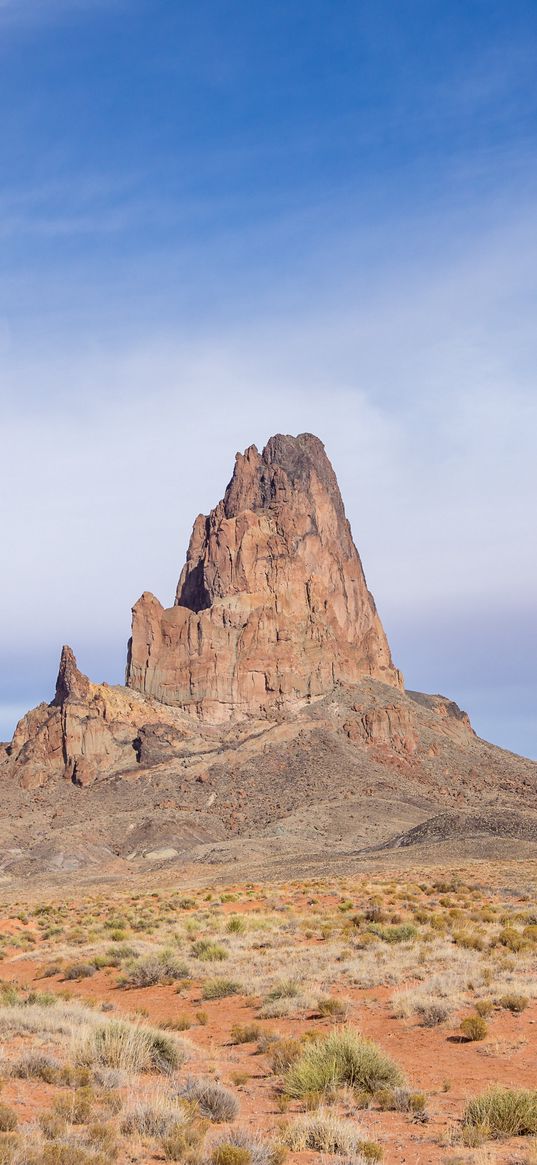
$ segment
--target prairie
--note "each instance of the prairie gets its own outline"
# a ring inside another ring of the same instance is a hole
[[[128,889],[93,887],[65,897],[56,889],[2,902],[0,918],[0,1163],[23,1165],[94,1165],[183,1161],[187,1165],[322,1165],[379,1161],[417,1165],[529,1165],[537,1161],[536,1021],[537,1017],[537,913],[533,865],[472,864],[458,871],[427,869],[266,885],[257,883],[189,888],[172,880]]]

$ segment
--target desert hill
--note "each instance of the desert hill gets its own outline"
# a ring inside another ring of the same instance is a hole
[[[476,737],[466,714],[447,698],[405,691],[365,578],[332,468],[320,440],[305,433],[297,438],[275,435],[260,455],[254,445],[237,458],[231,481],[218,507],[196,520],[173,607],[166,609],[148,592],[134,605],[125,686],[95,685],[79,671],[71,648],[63,647],[54,699],[33,709],[20,721],[10,744],[0,746],[4,814],[0,827],[0,865],[5,879],[40,873],[124,878],[168,863],[184,873],[218,869],[218,876],[288,877],[299,871],[346,870],[361,864],[499,856],[537,857],[537,764],[492,746]]]

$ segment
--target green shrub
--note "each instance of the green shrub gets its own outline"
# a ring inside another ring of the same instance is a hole
[[[210,1159],[212,1165],[282,1165],[282,1154],[278,1147],[270,1144],[257,1135],[246,1130],[238,1128],[225,1133],[218,1142],[214,1144]]]
[[[500,1007],[516,1014],[519,1014],[527,1008],[529,1001],[527,997],[521,993],[511,992],[501,996],[498,1001]]]
[[[192,945],[192,954],[202,961],[222,961],[228,958],[228,952],[224,947],[217,943],[204,939],[200,939]]]
[[[327,996],[319,999],[317,1003],[317,1007],[319,1014],[323,1017],[332,1017],[342,1019],[346,1018],[348,1010],[348,1006],[345,1001],[334,997]]]
[[[202,995],[205,1000],[214,1000],[241,993],[243,988],[239,983],[231,979],[223,978],[215,978],[210,980],[206,980],[202,989]]]
[[[382,1087],[400,1085],[404,1080],[403,1073],[393,1060],[374,1043],[364,1038],[352,1028],[339,1028],[325,1036],[306,1043],[299,1057],[290,1067],[286,1075],[284,1089],[289,1097],[301,1098],[310,1094],[319,1094],[334,1086],[346,1085],[373,1093]]]
[[[168,984],[181,979],[188,978],[190,973],[188,967],[184,962],[178,961],[170,951],[163,951],[148,954],[137,959],[129,964],[119,981],[120,986],[130,988],[139,987],[143,988],[161,984]]]
[[[18,1004],[22,1001],[20,993],[18,989],[13,984],[2,981],[0,984],[0,1006],[9,1007]]]
[[[33,990],[28,993],[25,1002],[28,1005],[35,1005],[43,1007],[54,1007],[58,1002],[58,996],[50,992],[33,991]]]
[[[362,1159],[367,1162],[378,1162],[382,1160],[383,1156],[383,1152],[382,1148],[378,1143],[370,1141],[363,1141],[360,1145],[360,1154]]]
[[[119,962],[125,961],[130,959],[134,959],[138,957],[138,952],[136,948],[130,944],[124,942],[123,944],[113,947],[108,948],[105,955],[106,959],[109,960],[109,965],[118,965]]]
[[[522,934],[512,927],[506,927],[498,934],[498,942],[503,946],[515,953],[520,952],[527,944]]]
[[[422,1114],[426,1106],[426,1097],[424,1093],[410,1092],[407,1088],[396,1087],[394,1088],[383,1088],[376,1092],[374,1096],[374,1103],[383,1111],[411,1112],[417,1114]]]
[[[152,1071],[167,1073],[179,1067],[186,1057],[185,1046],[159,1030],[122,1021],[116,1020],[90,1029],[78,1050],[79,1063],[91,1065],[95,1064],[132,1072]]]
[[[485,950],[485,940],[478,934],[468,931],[461,930],[453,932],[452,937],[455,944],[466,949],[481,951]]]
[[[372,899],[366,907],[364,914],[366,921],[373,923],[379,923],[383,922],[385,917],[380,900]]]
[[[187,1015],[180,1015],[174,1019],[162,1021],[159,1025],[162,1030],[180,1031],[180,1032],[189,1030],[192,1026],[192,1021]]]
[[[46,1111],[39,1114],[39,1126],[44,1137],[48,1140],[55,1140],[65,1136],[68,1130],[67,1123],[64,1118],[54,1112]]]
[[[396,1111],[398,1107],[396,1097],[396,1090],[392,1088],[382,1088],[375,1092],[374,1096],[374,1100],[376,1104],[381,1111]]]
[[[246,924],[244,920],[241,916],[236,915],[229,918],[229,919],[226,925],[226,929],[228,933],[243,933],[246,928]]]
[[[460,1029],[463,1036],[469,1041],[473,1042],[483,1040],[488,1033],[488,1026],[484,1018],[478,1014],[464,1018],[460,1025]]]
[[[95,1148],[107,1153],[110,1161],[116,1158],[118,1153],[118,1147],[114,1130],[110,1125],[99,1121],[95,1121],[89,1124],[85,1132],[86,1141]]]
[[[413,924],[407,923],[396,925],[392,925],[370,924],[368,928],[369,932],[375,935],[384,942],[391,943],[398,943],[411,941],[415,940],[418,934],[418,930]]]
[[[211,1159],[212,1165],[251,1165],[252,1159],[251,1151],[245,1147],[228,1144],[221,1144],[214,1149],[211,1155]]]
[[[230,1042],[233,1044],[243,1044],[257,1041],[261,1033],[261,1028],[257,1023],[251,1023],[253,1024],[243,1025],[236,1024],[232,1026],[230,1036]]]
[[[143,1137],[165,1137],[175,1125],[177,1117],[177,1109],[170,1103],[140,1099],[134,1100],[124,1113],[121,1123],[121,1131],[128,1136],[137,1133]]]
[[[273,1002],[278,1000],[297,997],[299,993],[299,985],[293,978],[288,980],[283,980],[275,984],[265,997],[268,1002]]]
[[[96,967],[94,963],[85,963],[81,962],[72,964],[64,969],[63,978],[68,981],[75,980],[80,980],[94,975],[96,971]]]
[[[537,1091],[505,1088],[498,1085],[470,1101],[466,1107],[463,1118],[463,1126],[476,1130],[484,1138],[498,1138],[516,1136],[531,1136],[537,1134]]]

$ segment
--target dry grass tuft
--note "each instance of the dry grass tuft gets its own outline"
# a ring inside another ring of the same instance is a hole
[[[316,1113],[302,1115],[285,1127],[282,1136],[283,1142],[293,1151],[312,1150],[316,1152],[351,1157],[355,1165],[374,1159],[371,1154],[372,1147],[355,1121],[342,1118],[333,1113],[320,1108]],[[365,1147],[368,1157],[362,1153]]]
[[[239,1114],[239,1103],[231,1091],[218,1082],[213,1080],[190,1077],[180,1086],[179,1094],[183,1099],[195,1102],[202,1115],[207,1117],[214,1122],[232,1122]]]
[[[76,1063],[90,1066],[97,1065],[130,1073],[151,1072],[168,1073],[178,1068],[186,1060],[188,1053],[186,1042],[171,1037],[158,1029],[118,1020],[111,1020],[82,1030],[75,1039],[73,1051]]]
[[[467,1104],[463,1118],[463,1127],[475,1131],[484,1139],[517,1136],[531,1136],[537,1134],[537,1091],[522,1089],[511,1089],[496,1085],[481,1095],[473,1099]]]
[[[289,1068],[283,1085],[287,1096],[299,1098],[314,1094],[321,1094],[330,1088],[345,1085],[372,1093],[385,1086],[396,1086],[404,1083],[404,1076],[398,1065],[374,1043],[364,1038],[352,1028],[337,1028],[327,1035],[306,1044],[297,1060]]]

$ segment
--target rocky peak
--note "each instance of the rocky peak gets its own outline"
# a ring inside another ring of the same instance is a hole
[[[80,672],[78,668],[76,658],[72,650],[68,645],[64,645],[62,648],[54,698],[51,705],[61,707],[70,698],[81,700],[87,699],[90,689],[90,682],[87,676]]]
[[[237,455],[233,475],[222,500],[209,515],[196,518],[173,607],[165,611],[152,595],[145,593],[134,608],[132,638],[127,671],[127,685],[162,702],[176,705],[209,722],[277,714],[325,694],[338,682],[353,682],[367,674],[400,688],[401,675],[393,666],[388,644],[354,544],[335,475],[320,439],[308,433],[295,437],[279,434],[271,438],[260,455],[255,445]]]
[[[261,510],[266,509],[276,510],[280,505],[289,503],[289,491],[301,491],[310,497],[311,508],[315,507],[311,487],[314,478],[321,482],[343,522],[345,518],[343,504],[336,478],[323,444],[315,435],[304,433],[295,438],[287,435],[277,434],[269,440],[261,455],[254,444],[242,454],[237,454],[233,476],[227,488],[223,502],[226,517],[234,517],[243,509]]]

